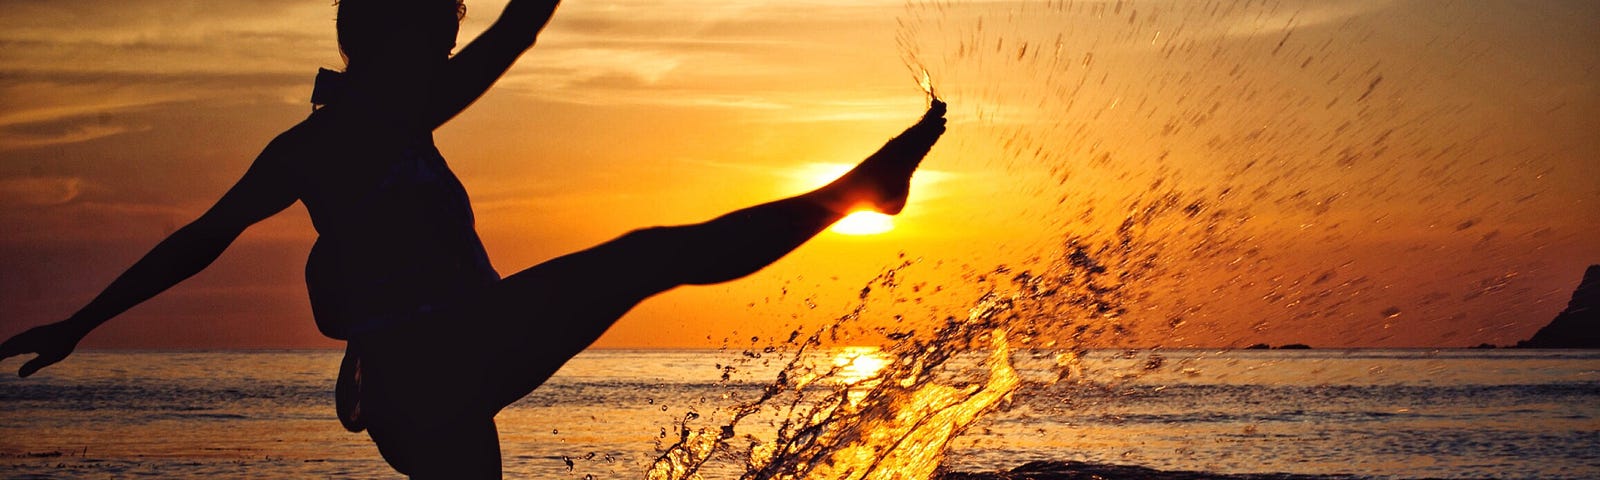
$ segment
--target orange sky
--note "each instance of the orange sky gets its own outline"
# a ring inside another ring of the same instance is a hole
[[[729,210],[805,190],[827,166],[855,162],[918,117],[926,102],[904,60],[910,53],[952,104],[950,132],[924,164],[909,207],[892,232],[870,236],[825,234],[765,271],[731,284],[678,289],[645,302],[602,338],[601,346],[710,346],[824,323],[848,310],[863,285],[901,257],[922,260],[904,274],[946,292],[916,296],[928,316],[957,315],[984,287],[961,275],[1002,265],[1046,267],[1063,235],[1106,235],[1139,200],[1170,190],[1230,213],[1225,252],[1198,256],[1194,223],[1160,216],[1138,232],[1161,254],[1129,319],[1139,331],[1124,343],[1175,346],[1243,345],[1255,342],[1401,346],[1509,343],[1528,336],[1562,307],[1585,266],[1600,260],[1600,104],[1597,100],[1597,6],[1583,1],[1474,5],[1379,1],[1012,4],[973,1],[945,8],[887,0],[795,2],[695,1],[567,2],[535,47],[490,94],[436,134],[437,143],[470,191],[493,263],[503,275],[642,226],[702,221]],[[87,1],[4,3],[0,38],[0,336],[69,315],[167,233],[193,219],[230,185],[271,137],[304,117],[316,67],[339,67],[328,1],[205,2]],[[301,270],[314,235],[302,208],[297,207],[249,230],[211,269],[103,327],[86,344],[103,347],[331,347],[311,323]],[[504,2],[471,1],[462,40],[485,27]],[[865,325],[880,325],[899,307],[883,300]],[[1185,325],[1151,327],[1185,311]]]

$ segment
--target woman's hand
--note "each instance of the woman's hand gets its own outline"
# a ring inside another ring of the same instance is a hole
[[[65,359],[89,331],[68,321],[63,321],[32,328],[5,341],[0,347],[0,361],[15,356],[30,353],[36,353],[37,357],[23,364],[18,372],[21,377],[27,377],[41,369]]]

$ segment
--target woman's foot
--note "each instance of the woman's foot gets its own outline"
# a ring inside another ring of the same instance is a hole
[[[908,194],[910,178],[922,160],[945,130],[946,104],[936,98],[922,119],[889,142],[850,171],[820,190],[831,194],[830,208],[842,214],[865,208],[891,215],[897,214],[904,208]]]

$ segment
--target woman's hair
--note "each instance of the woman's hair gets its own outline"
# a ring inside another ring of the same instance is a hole
[[[348,66],[353,59],[366,57],[385,40],[387,34],[397,29],[414,34],[425,34],[428,27],[436,25],[444,15],[453,15],[454,21],[458,22],[464,18],[466,10],[464,0],[335,0],[337,41]]]

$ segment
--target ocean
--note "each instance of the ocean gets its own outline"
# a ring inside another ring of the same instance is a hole
[[[951,443],[942,469],[971,472],[1004,470],[1035,460],[1074,461],[1217,473],[1292,473],[1382,478],[1600,479],[1600,352],[1536,350],[1099,350],[1089,352],[1066,381],[1048,382],[1050,352],[1016,352],[1011,355],[1025,383],[1017,393]],[[333,415],[332,387],[340,353],[331,351],[84,351],[32,378],[0,377],[0,478],[395,478],[365,435],[344,432]],[[722,350],[591,350],[580,355],[547,384],[498,416],[507,478],[638,478],[681,431],[770,383],[780,363]],[[773,419],[741,422],[732,443],[770,439]],[[707,479],[738,478],[742,458],[721,458],[700,473]],[[873,357],[870,350],[838,350],[839,361]]]

